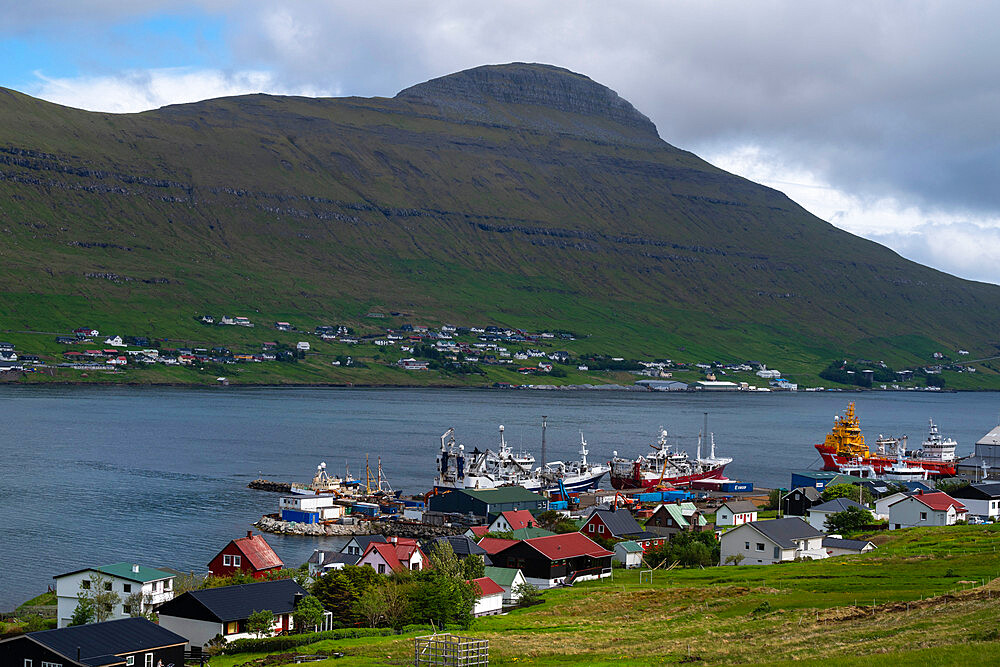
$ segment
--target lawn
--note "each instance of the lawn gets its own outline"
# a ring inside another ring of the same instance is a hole
[[[703,664],[781,664],[806,661],[853,665],[982,663],[998,647],[1000,600],[1000,568],[1000,526],[957,526],[937,529],[912,529],[874,536],[881,548],[871,554],[773,566],[746,566],[655,572],[652,583],[639,583],[639,571],[614,570],[614,579],[546,591],[542,605],[476,621],[467,635],[491,640],[491,664],[586,665],[643,665],[688,662]],[[412,664],[413,634],[401,637],[330,641],[299,649],[297,654],[319,649],[343,651],[346,658],[318,663],[331,665]],[[239,666],[256,656],[245,654],[212,660],[213,667]]]

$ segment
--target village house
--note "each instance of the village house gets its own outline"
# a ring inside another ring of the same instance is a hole
[[[740,525],[722,535],[720,539],[720,565],[728,565],[741,558],[739,565],[770,564],[799,559],[822,559],[827,557],[826,551],[822,546],[822,539],[826,536],[799,517],[789,517],[781,519],[758,521]]]
[[[247,628],[249,616],[256,611],[269,610],[274,614],[275,624],[271,633],[286,632],[295,629],[293,615],[298,601],[306,596],[308,592],[292,579],[279,580],[188,591],[165,604],[158,611],[160,626],[187,638],[188,647],[202,647],[219,634],[227,641],[252,637]]]
[[[965,520],[967,515],[966,507],[960,502],[954,499],[944,492],[928,492],[919,491],[898,501],[889,506],[889,526],[890,530],[920,526],[938,526],[953,525],[959,520]]]
[[[396,364],[405,370],[428,370],[429,365],[429,361],[418,360],[414,358],[408,358],[404,359],[400,359]]]
[[[634,541],[627,540],[619,542],[614,545],[614,552],[613,561],[621,563],[626,569],[631,569],[640,567],[643,562],[644,548]]]
[[[429,553],[439,544],[447,544],[458,559],[463,559],[471,555],[476,555],[483,558],[485,564],[490,565],[492,561],[485,549],[480,546],[472,539],[464,535],[451,535],[447,536],[441,536],[432,540],[424,546],[424,552]]]
[[[118,347],[123,347],[126,345],[124,341],[120,335],[115,335],[105,339],[104,344],[113,346]]]
[[[699,532],[711,528],[702,514],[693,503],[686,502],[678,503],[664,503],[657,506],[645,524],[646,530],[665,537],[669,540],[675,535],[682,532]]]
[[[853,500],[841,497],[812,507],[807,511],[807,522],[819,531],[826,531],[826,521],[831,515],[845,511],[851,507],[862,510],[867,513],[869,517],[874,518],[870,509]]]
[[[504,589],[489,577],[486,576],[469,581],[478,589],[479,595],[474,604],[473,616],[477,617],[489,615],[496,615],[501,613],[503,605]]]
[[[522,528],[535,526],[536,522],[533,515],[528,510],[502,511],[488,527],[488,532],[508,532]]]
[[[361,557],[357,562],[358,566],[370,566],[379,574],[386,574],[408,570],[418,571],[426,568],[427,560],[426,556],[419,547],[416,540],[411,538],[390,537],[387,542],[370,542]]]
[[[521,570],[514,568],[505,568],[486,565],[483,573],[500,586],[503,590],[503,604],[508,605],[516,605],[520,600],[521,596],[519,592],[519,587],[527,582]]]
[[[948,493],[951,497],[961,502],[966,508],[969,515],[992,519],[1000,518],[1000,482],[984,482],[972,484]]]
[[[715,524],[718,526],[734,526],[752,522],[757,520],[758,508],[752,502],[746,501],[734,501],[730,500],[722,504],[717,510]]]
[[[174,575],[164,571],[136,564],[122,562],[93,568],[86,568],[54,576],[56,588],[57,605],[57,628],[67,627],[78,604],[80,595],[92,589],[95,576],[102,578],[105,591],[110,591],[119,595],[119,601],[111,610],[109,620],[127,618],[136,613],[145,613],[174,597]],[[138,604],[138,610],[132,606]]]
[[[227,577],[239,570],[258,579],[266,577],[270,571],[278,571],[285,565],[261,535],[254,535],[251,531],[247,531],[246,537],[233,540],[216,555],[208,564],[209,574],[218,577]]]
[[[306,341],[300,341],[296,343],[296,351],[310,351],[311,347],[310,343]]]
[[[292,325],[288,322],[276,322],[274,326],[277,330],[282,331],[292,331],[293,329]]]
[[[808,509],[822,501],[821,491],[813,486],[801,486],[793,489],[780,498],[780,506],[786,516],[798,516],[805,517]]]
[[[520,569],[529,583],[540,588],[551,588],[559,584],[603,578],[611,576],[611,560],[614,553],[603,548],[581,533],[567,533],[518,541],[492,555],[494,564],[501,567]]]
[[[144,618],[125,618],[103,622],[28,633],[0,641],[0,655],[5,656],[2,664],[19,667],[126,667],[152,667],[156,665],[183,665],[186,638]]]
[[[446,493],[434,495],[429,498],[429,509],[435,512],[469,514],[484,519],[493,518],[503,512],[515,510],[546,511],[548,501],[542,496],[518,486],[509,486],[490,489],[453,489]]]
[[[854,540],[844,539],[838,535],[831,535],[823,538],[822,545],[830,557],[845,555],[854,555],[871,551],[877,548],[873,543],[866,540]]]
[[[596,538],[620,540],[632,540],[636,542],[645,550],[661,546],[668,540],[661,536],[643,529],[628,510],[624,509],[612,510],[598,510],[593,511],[580,532],[592,538]]]

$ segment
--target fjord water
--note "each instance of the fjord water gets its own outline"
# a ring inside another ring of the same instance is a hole
[[[998,423],[1000,393],[873,393],[723,394],[392,389],[35,387],[0,386],[0,503],[4,523],[0,537],[0,610],[7,610],[47,588],[53,575],[86,566],[126,561],[198,572],[229,539],[242,536],[262,513],[277,511],[278,494],[248,490],[246,484],[258,476],[281,481],[308,481],[319,461],[326,461],[331,473],[361,476],[366,452],[374,470],[377,456],[392,486],[421,494],[430,487],[440,435],[450,426],[467,449],[495,447],[501,423],[513,448],[527,447],[539,458],[542,414],[548,416],[547,445],[550,460],[575,458],[582,429],[594,460],[607,461],[615,450],[629,458],[648,451],[661,424],[692,456],[706,411],[719,455],[734,457],[728,476],[766,486],[789,486],[789,471],[820,467],[813,444],[821,440],[849,400],[856,401],[863,431],[871,443],[879,434],[908,435],[910,447],[918,447],[926,433],[928,418],[934,418],[944,435],[958,439],[960,455],[971,452],[973,443]],[[266,538],[288,565],[300,565],[315,548],[342,540],[270,536]]]

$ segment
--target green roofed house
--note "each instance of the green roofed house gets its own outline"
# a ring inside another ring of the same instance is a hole
[[[536,526],[525,527],[509,531],[515,539],[521,540],[547,536],[556,534],[554,532],[543,529]]]
[[[503,602],[506,606],[516,604],[520,601],[520,596],[513,591],[520,585],[527,582],[521,570],[514,568],[510,568],[487,566],[484,571],[484,575],[488,577],[504,589]]]
[[[699,532],[710,529],[708,522],[694,504],[689,502],[682,502],[678,503],[665,503],[658,506],[645,524],[646,530],[669,538],[681,532]]]
[[[644,549],[635,541],[628,540],[619,542],[614,545],[614,554],[612,560],[621,563],[624,567],[629,569],[639,567],[642,565]]]
[[[451,489],[443,490],[429,499],[429,510],[436,512],[470,514],[491,519],[503,512],[520,510],[543,511],[547,508],[547,500],[542,496],[518,486],[510,486],[491,489]]]
[[[174,595],[173,583],[174,575],[168,572],[136,564],[123,562],[115,564],[78,570],[55,576],[57,600],[57,628],[67,627],[78,603],[80,594],[89,592],[99,583],[105,590],[117,593],[119,600],[114,606],[108,620],[126,618],[147,612],[172,599]],[[99,577],[104,582],[95,582],[95,577]]]

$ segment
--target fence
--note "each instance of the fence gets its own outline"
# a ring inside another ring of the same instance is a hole
[[[460,667],[489,666],[489,640],[478,639],[467,637],[463,637],[446,633],[414,638],[415,653],[414,658],[414,665],[428,665],[448,667]]]

